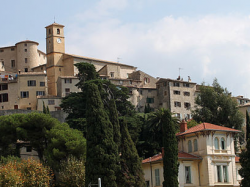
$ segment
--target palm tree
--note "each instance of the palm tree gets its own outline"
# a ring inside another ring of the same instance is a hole
[[[160,109],[156,111],[149,114],[147,122],[147,128],[150,133],[150,140],[158,145],[156,145],[159,152],[163,146],[163,142],[162,138],[163,132],[163,120],[164,116],[170,116],[168,115],[170,112],[171,119],[175,127],[176,131],[177,132],[179,128],[178,123],[179,123],[179,119],[173,116],[173,115],[168,109],[160,108]]]

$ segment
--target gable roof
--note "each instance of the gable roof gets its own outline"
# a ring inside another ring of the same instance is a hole
[[[175,136],[179,136],[193,133],[198,132],[211,130],[213,131],[217,131],[234,132],[241,132],[241,131],[231,128],[221,126],[212,124],[210,123],[202,123],[200,124],[188,129],[187,131],[175,134],[177,135]]]
[[[195,155],[180,151],[179,153],[178,151],[178,159],[185,159],[192,160],[203,159],[200,157]],[[142,161],[143,164],[146,163],[161,161],[163,160],[162,155],[162,153],[159,153],[159,154],[152,156],[154,157],[147,158]]]

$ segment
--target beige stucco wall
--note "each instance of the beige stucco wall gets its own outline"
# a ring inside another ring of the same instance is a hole
[[[43,101],[46,108],[48,106],[50,111],[55,111],[60,110],[61,98],[55,97],[40,97],[42,98],[38,98],[37,101],[37,110],[39,111],[43,111]],[[54,100],[54,104],[52,105],[49,104],[49,100]]]
[[[80,92],[81,90],[82,89],[78,89],[75,85],[79,82],[79,79],[77,77],[69,76],[67,77],[59,77],[57,84],[58,92],[58,96],[61,97],[65,97],[66,95],[65,89],[70,89],[70,92]],[[65,79],[71,79],[71,83],[65,83]]]

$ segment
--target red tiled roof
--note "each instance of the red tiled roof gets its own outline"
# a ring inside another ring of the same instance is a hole
[[[201,157],[197,156],[184,152],[180,151],[179,153],[178,151],[178,158],[181,159],[201,159]],[[162,159],[162,153],[159,153],[159,154],[152,156],[154,157],[147,158],[142,161],[142,163],[147,163],[161,161]]]
[[[176,136],[179,136],[192,133],[197,132],[209,130],[220,131],[235,132],[241,132],[238,130],[226,127],[221,126],[208,123],[202,123],[200,124],[195,126],[191,128],[186,131],[181,133],[177,133]]]
[[[235,158],[235,162],[236,162],[240,163],[239,162],[240,157],[236,156]]]

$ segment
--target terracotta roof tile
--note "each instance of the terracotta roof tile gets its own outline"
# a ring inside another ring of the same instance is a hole
[[[178,151],[178,158],[181,159],[193,159],[191,160],[195,159],[193,160],[199,159],[203,159],[200,157],[195,155],[180,151],[179,153]],[[154,157],[147,158],[142,161],[142,163],[147,163],[161,161],[162,159],[162,153],[159,153],[159,154],[152,156]]]
[[[200,124],[195,126],[191,128],[186,131],[181,133],[177,133],[176,136],[179,136],[192,133],[197,132],[209,130],[221,131],[236,132],[241,132],[238,130],[226,127],[221,126],[208,123],[202,123]]]

